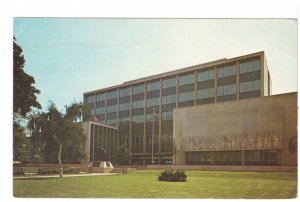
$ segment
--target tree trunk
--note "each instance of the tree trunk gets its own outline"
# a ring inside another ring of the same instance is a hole
[[[60,142],[59,145],[58,157],[59,167],[59,173],[61,178],[63,175],[63,171],[61,157],[62,149],[62,145]]]

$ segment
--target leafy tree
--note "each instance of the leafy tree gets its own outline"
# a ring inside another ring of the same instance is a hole
[[[34,145],[42,150],[44,154],[45,161],[48,163],[54,163],[58,162],[60,167],[60,176],[62,177],[63,173],[62,164],[64,158],[66,162],[70,162],[79,161],[85,157],[85,152],[84,154],[86,140],[80,123],[78,122],[81,120],[83,109],[83,105],[80,103],[74,103],[69,106],[66,106],[66,113],[59,112],[53,102],[51,102],[47,112],[40,113],[33,116],[31,118],[28,125],[32,132],[32,140]]]
[[[18,45],[15,38],[13,40],[13,75],[14,73],[13,82],[13,92],[14,90],[13,103],[14,101],[13,110],[14,114],[13,119],[13,150],[14,154],[13,159],[16,160],[24,161],[29,159],[29,156],[30,142],[26,136],[26,132],[25,127],[21,123],[31,109],[31,107],[41,108],[40,104],[37,100],[36,94],[41,92],[33,86],[35,82],[34,78],[24,72],[25,61],[22,48]]]
[[[32,107],[41,108],[40,104],[37,100],[37,96],[35,95],[40,93],[40,91],[34,87],[35,81],[33,77],[24,72],[25,61],[22,48],[17,43],[15,38],[14,36],[13,45],[13,75],[14,73],[13,82],[13,90],[14,94],[13,101],[14,102],[13,109],[14,113],[17,113],[22,116],[25,117],[28,112],[30,112],[31,108]]]
[[[119,164],[123,165],[127,165],[132,156],[132,153],[129,148],[126,142],[125,142],[121,144],[117,153],[117,157]]]
[[[25,127],[21,126],[15,122],[13,124],[13,140],[14,138],[13,147],[13,160],[16,161],[20,161],[24,163],[25,162],[30,159],[31,144],[30,140],[26,135],[25,131]]]

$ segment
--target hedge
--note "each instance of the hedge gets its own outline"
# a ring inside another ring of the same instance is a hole
[[[186,182],[187,180],[187,174],[186,176],[185,171],[179,170],[174,170],[170,169],[172,170],[167,170],[160,172],[162,173],[158,176],[158,180],[160,181],[164,181],[179,182]]]
[[[61,173],[59,172],[59,168],[40,168],[37,170],[37,174],[42,175],[46,175],[57,174]],[[69,168],[63,169],[63,173],[66,174],[78,174],[80,173],[80,169],[79,167],[75,167],[73,168]]]

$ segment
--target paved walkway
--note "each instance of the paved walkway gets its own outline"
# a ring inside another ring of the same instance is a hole
[[[13,179],[31,179],[48,178],[59,178],[59,175],[37,175],[34,173],[26,173],[26,175],[22,176],[14,176]],[[82,177],[91,176],[112,175],[122,175],[122,173],[81,173],[79,174],[66,174],[62,176],[65,177]]]

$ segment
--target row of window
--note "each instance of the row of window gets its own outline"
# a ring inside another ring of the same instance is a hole
[[[159,106],[160,101],[160,97],[157,97],[153,98],[147,99],[147,107],[158,106]]]
[[[179,93],[179,102],[183,102],[187,101],[194,100],[194,92],[185,92],[183,93]]]
[[[253,60],[240,63],[240,74],[249,72],[253,72],[261,70],[261,62],[259,59]],[[97,96],[92,95],[87,97],[86,100],[87,103],[92,103],[96,101],[101,101],[109,99],[113,99],[118,97],[118,90],[113,90],[106,93],[97,94]],[[236,75],[236,63],[231,65],[224,66],[222,67],[218,67],[218,78],[229,77],[227,76]],[[197,81],[199,82],[204,81],[211,80],[215,78],[215,73],[214,69],[209,69],[211,70],[201,71],[197,73]],[[195,77],[194,73],[191,74],[179,76],[179,85],[191,84],[195,82]],[[176,87],[177,83],[177,77],[171,77],[173,78],[164,79],[162,82],[162,88],[165,89],[167,88]],[[147,84],[147,92],[156,90],[160,90],[160,81],[156,81]],[[135,94],[144,93],[145,89],[145,84],[140,85],[132,87],[132,93]],[[131,86],[126,88],[120,89],[120,97],[130,96],[131,92]]]
[[[132,108],[135,109],[140,108],[144,108],[144,100],[140,100],[136,101],[133,101],[132,104]]]
[[[260,60],[253,60],[255,61],[251,61],[240,63],[240,74],[248,72],[259,71],[261,68]]]
[[[160,81],[154,81],[156,82],[147,83],[147,92],[158,90],[160,90]]]
[[[256,81],[252,81],[244,82],[240,83],[240,93],[255,91],[257,91],[261,89],[261,84],[260,80],[254,80]],[[228,84],[230,85],[219,86],[217,90],[217,94],[218,96],[222,96],[236,94],[236,84]],[[207,89],[198,90],[197,92],[197,99],[204,99],[214,97],[214,88],[209,88]],[[185,92],[183,93],[179,93],[179,102],[183,102],[187,101],[194,100],[194,92]],[[162,99],[162,105],[166,105],[176,103],[176,95],[174,94],[175,95],[163,96]],[[157,98],[152,98],[147,100],[147,107],[158,106],[159,106],[159,102],[160,98],[156,97]],[[140,101],[136,101],[132,102],[132,109],[135,109],[144,108],[144,100],[138,100]],[[120,111],[130,110],[130,103],[123,103],[119,105],[120,107]],[[107,111],[108,113],[117,112],[117,105],[107,106]],[[96,108],[96,114],[105,114],[105,107],[101,107],[103,108]],[[94,115],[94,111],[95,110],[91,109],[91,115]]]
[[[234,64],[232,65],[226,66],[218,68],[218,78],[220,78],[227,77],[232,75],[236,75],[236,65]]]
[[[261,81],[259,80],[256,80],[252,81],[244,82],[240,83],[240,93],[255,91],[257,91],[261,89]],[[218,96],[222,96],[227,95],[236,94],[236,84],[228,84],[230,85],[218,86]],[[214,88],[207,88],[209,89],[205,89],[199,90],[197,92],[197,99],[203,99],[207,98],[214,97]],[[183,93],[179,93],[179,102],[183,102],[187,101],[194,100],[194,92],[185,92]],[[176,94],[172,94],[174,95],[164,96],[162,98],[162,105],[173,104],[171,103],[176,103]],[[156,98],[147,99],[147,107],[158,106],[159,106],[160,97],[156,97]],[[132,102],[132,109],[144,108],[144,100],[140,100]],[[122,111],[130,109],[130,104],[129,102],[127,103],[123,103],[119,105],[120,107],[120,111]],[[107,107],[109,113],[113,112],[117,112],[117,105],[113,105]],[[96,114],[105,114],[105,107],[100,107],[102,108],[96,108]]]
[[[106,112],[106,108],[96,108],[96,114],[105,114]]]
[[[134,86],[133,85],[132,92],[134,94],[138,94],[146,92],[145,91],[145,86],[143,83],[142,85]]]
[[[242,156],[241,151],[217,151],[213,152],[213,153],[209,151],[210,152],[186,152],[186,163],[189,164],[201,164],[208,165],[212,164],[219,165],[241,165],[242,163]],[[250,151],[245,151],[245,164],[248,165],[279,165],[278,161],[279,157],[279,153],[278,150],[248,150]]]
[[[171,95],[163,96],[162,97],[162,105],[171,104],[172,103],[176,103],[177,98],[175,97],[177,97],[176,94]]]
[[[109,113],[113,112],[117,112],[117,108],[118,110],[117,105],[111,105],[113,106],[108,106],[107,109],[108,114]]]
[[[214,97],[214,88],[207,88],[209,89],[198,90],[197,97],[197,99],[204,99],[212,97]]]
[[[193,74],[189,74],[187,75],[179,76],[179,85],[193,84],[195,80],[195,75]]]
[[[230,85],[218,86],[218,96],[222,96],[227,95],[236,94],[236,84],[228,84]]]
[[[200,82],[214,79],[215,77],[215,72],[213,68],[212,70],[204,71],[198,73],[197,76],[197,81]]]
[[[260,80],[256,80],[252,81],[244,82],[240,83],[240,93],[255,91],[257,91],[261,89],[261,84]]]

